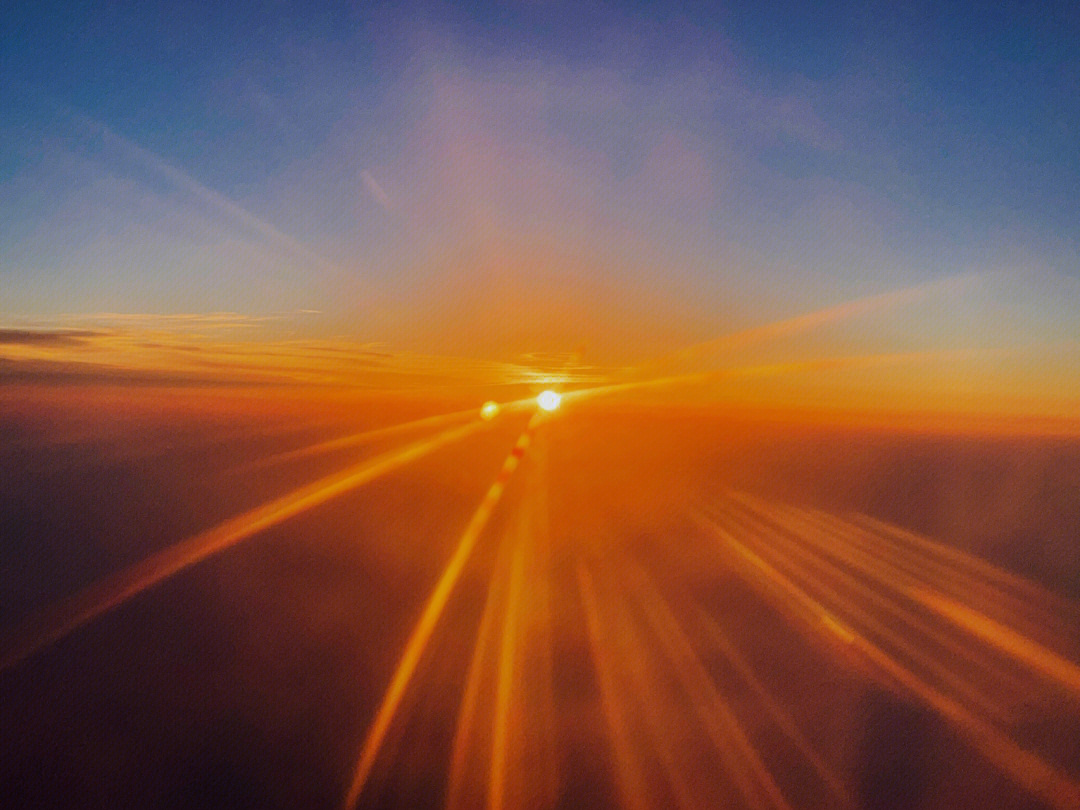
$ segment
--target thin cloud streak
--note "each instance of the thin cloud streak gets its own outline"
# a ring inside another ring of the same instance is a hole
[[[294,256],[305,261],[326,272],[345,277],[350,275],[342,266],[320,254],[308,246],[252,213],[233,200],[203,184],[187,173],[167,162],[154,153],[113,130],[103,123],[82,114],[75,114],[76,121],[93,133],[102,137],[123,150],[140,164],[163,176],[210,207],[238,221],[270,241],[289,250]]]
[[[375,179],[369,171],[365,169],[361,173],[361,178],[365,186],[377,203],[385,210],[391,211],[392,207],[390,198],[382,187]]]

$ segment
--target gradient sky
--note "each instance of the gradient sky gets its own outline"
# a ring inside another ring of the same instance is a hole
[[[114,325],[108,318],[228,312],[268,336],[377,342],[405,350],[510,359],[582,348],[598,362],[622,363],[841,302],[956,277],[978,277],[978,291],[846,337],[863,350],[959,349],[972,342],[1011,350],[1018,341],[1075,347],[1080,327],[1080,16],[1068,2],[975,5],[840,3],[821,11],[803,3],[633,4],[583,11],[577,3],[529,3],[507,8],[428,3],[342,4],[48,3],[20,3],[3,14],[0,95],[0,324],[10,329]]]

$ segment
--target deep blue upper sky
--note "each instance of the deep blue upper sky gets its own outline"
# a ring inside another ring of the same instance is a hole
[[[437,251],[449,254],[471,240],[558,240],[581,221],[596,221],[596,248],[612,266],[622,261],[617,235],[630,230],[647,242],[678,284],[662,285],[666,294],[788,306],[778,290],[789,272],[808,300],[834,300],[842,287],[889,288],[948,274],[1015,263],[1080,276],[1080,16],[1068,3],[926,4],[760,2],[729,4],[642,3],[581,9],[577,3],[474,4],[152,3],[40,3],[17,3],[3,14],[0,98],[1,275],[10,294],[0,315],[24,317],[78,309],[97,273],[90,309],[273,308],[296,284],[257,297],[197,280],[230,275],[240,260],[175,223],[171,212],[201,207],[203,219],[234,216],[200,191],[238,205],[271,232],[239,217],[237,239],[290,239],[405,300],[415,294],[417,267]],[[554,178],[550,194],[586,207],[564,224],[555,204],[512,185]],[[133,265],[148,254],[160,265],[168,240],[192,253],[172,269]],[[386,197],[356,193],[365,170]],[[487,150],[480,171],[462,155],[480,144]],[[184,291],[167,282],[176,273],[194,274]],[[141,211],[140,229],[127,228],[124,211]],[[639,268],[633,282],[650,286],[648,268]],[[722,279],[706,258],[722,255]],[[667,197],[657,176],[676,178]],[[456,201],[435,212],[430,198]],[[707,188],[682,193],[704,175]],[[306,261],[290,240],[291,261]],[[583,250],[578,236],[563,253]],[[426,280],[437,287],[447,268]]]

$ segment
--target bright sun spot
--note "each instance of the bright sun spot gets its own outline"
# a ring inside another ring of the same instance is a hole
[[[539,394],[537,401],[540,408],[546,411],[554,411],[559,407],[561,400],[561,395],[551,390],[546,390]]]
[[[486,401],[480,409],[480,417],[486,421],[489,421],[497,415],[499,410],[499,405],[494,401]]]

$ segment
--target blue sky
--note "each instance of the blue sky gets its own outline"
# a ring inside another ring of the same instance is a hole
[[[1071,282],[1080,278],[1080,16],[1066,4],[837,4],[765,3],[726,6],[647,4],[579,9],[577,4],[531,3],[505,8],[423,3],[317,7],[313,4],[21,4],[4,19],[0,95],[0,319],[22,325],[79,313],[280,312],[320,310],[292,324],[296,330],[487,354],[501,347],[563,348],[577,338],[639,352],[685,342],[862,296],[972,272],[1019,274],[1021,286],[1044,285],[1051,315]]]

